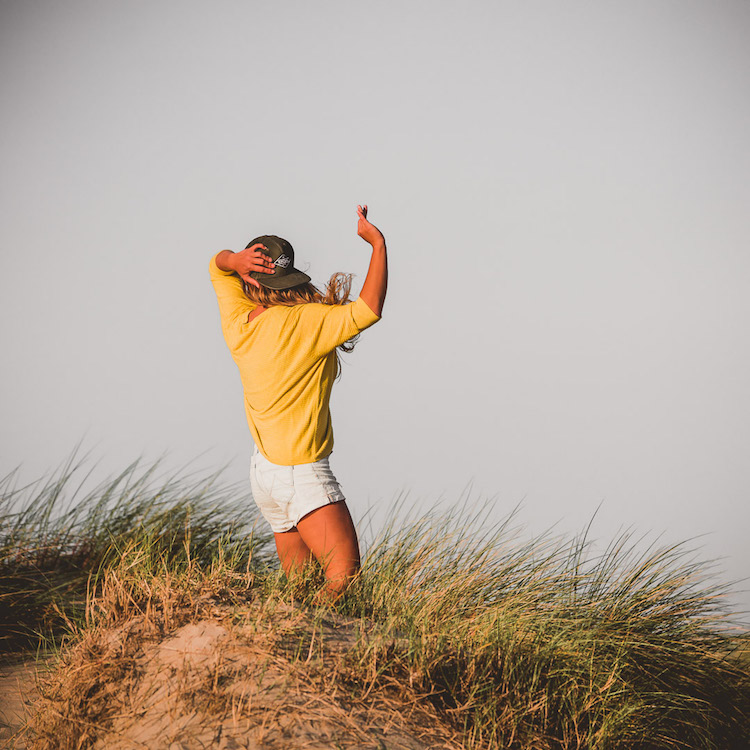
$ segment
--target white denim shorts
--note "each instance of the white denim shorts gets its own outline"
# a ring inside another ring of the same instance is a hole
[[[284,466],[271,463],[256,449],[251,460],[250,480],[254,501],[274,532],[281,533],[291,530],[306,514],[328,504],[346,500],[339,484],[330,468],[328,456],[313,463]]]

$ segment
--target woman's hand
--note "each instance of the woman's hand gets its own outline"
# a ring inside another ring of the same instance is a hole
[[[381,231],[367,220],[367,213],[368,209],[366,205],[357,207],[357,213],[359,218],[357,230],[358,235],[373,246],[377,243],[384,243],[385,241]]]
[[[260,242],[254,245],[239,252],[224,251],[217,256],[216,263],[223,270],[231,270],[239,276],[248,284],[259,287],[260,283],[249,274],[256,272],[273,274],[275,270],[274,262],[260,249],[267,249]]]

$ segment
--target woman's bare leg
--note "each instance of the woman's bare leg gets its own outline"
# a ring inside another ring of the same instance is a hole
[[[319,508],[304,516],[298,523],[296,527],[303,542],[323,567],[327,581],[325,594],[329,600],[335,599],[344,591],[354,575],[358,572],[360,565],[359,547],[355,528],[345,501],[339,501]]]
[[[293,527],[290,531],[274,534],[277,552],[283,569],[287,577],[291,577],[307,565],[313,558],[312,552],[302,539],[296,527]]]

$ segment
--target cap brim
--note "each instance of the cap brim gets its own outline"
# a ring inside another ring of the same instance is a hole
[[[250,274],[263,286],[270,289],[280,290],[286,289],[309,282],[312,279],[308,275],[292,267],[288,272],[282,275],[276,275],[261,273],[256,273]]]

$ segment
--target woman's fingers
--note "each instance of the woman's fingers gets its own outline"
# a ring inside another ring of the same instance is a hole
[[[244,275],[246,276],[242,276],[243,279],[247,284],[260,288],[260,285],[258,281],[252,277],[248,275]]]
[[[246,265],[245,269],[247,273],[251,272],[274,273],[275,269],[274,263],[266,253],[251,248],[247,248],[245,258]],[[260,245],[256,245],[252,247],[263,247]]]
[[[257,266],[261,266],[257,270],[268,273],[275,273],[275,265],[269,256],[261,252],[255,251],[253,254],[253,260]]]

